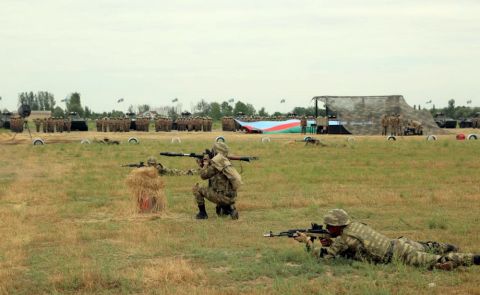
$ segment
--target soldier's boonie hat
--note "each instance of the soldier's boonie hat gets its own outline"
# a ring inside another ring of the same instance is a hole
[[[147,161],[147,164],[151,165],[155,165],[157,162],[156,158],[152,156],[150,156]]]
[[[216,153],[218,153],[226,156],[228,153],[228,146],[223,142],[216,142],[213,147],[213,151]]]
[[[324,223],[328,225],[335,226],[343,226],[347,225],[351,223],[350,217],[348,216],[347,212],[342,209],[331,209],[324,217]]]

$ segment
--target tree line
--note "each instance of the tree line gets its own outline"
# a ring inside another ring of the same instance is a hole
[[[175,118],[185,113],[180,102],[175,106],[164,106],[153,108],[149,104],[144,104],[136,106],[130,105],[126,111],[116,110],[98,113],[93,111],[87,106],[82,106],[81,97],[80,93],[76,92],[70,94],[60,101],[65,103],[65,108],[59,107],[53,94],[47,91],[38,91],[37,93],[31,92],[25,92],[19,93],[18,100],[19,105],[28,103],[33,111],[51,111],[53,117],[63,117],[71,112],[75,112],[81,117],[92,119],[104,117],[122,117],[128,114],[142,114],[151,110],[155,110],[158,114]],[[263,107],[258,110],[250,103],[245,103],[239,100],[235,102],[231,99],[227,101],[217,102],[209,102],[202,99],[192,106],[191,112],[186,112],[195,116],[208,116],[216,120],[226,116],[238,116],[238,115],[267,117],[270,116],[283,116],[291,114],[299,116],[315,116],[315,106],[302,107],[300,106],[294,107],[289,113],[275,112],[270,113]],[[476,113],[480,113],[480,107],[458,106],[455,105],[455,99],[450,99],[446,107],[442,108],[436,108],[434,104],[429,110],[433,114],[442,113],[454,119],[459,119],[473,117]],[[321,107],[318,115],[325,116],[325,110]],[[422,107],[414,105],[415,110]]]

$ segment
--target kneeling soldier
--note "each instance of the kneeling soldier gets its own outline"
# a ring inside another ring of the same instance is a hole
[[[209,181],[208,187],[201,186],[197,183],[193,188],[193,193],[198,205],[199,211],[195,218],[200,219],[207,219],[208,217],[205,207],[205,199],[206,199],[216,204],[216,213],[219,215],[230,215],[232,219],[238,219],[239,216],[235,206],[237,191],[242,182],[240,175],[232,165],[228,157],[228,148],[226,144],[222,142],[216,142],[212,150],[213,154],[213,158],[205,158],[197,163],[201,166],[200,174],[201,178]]]

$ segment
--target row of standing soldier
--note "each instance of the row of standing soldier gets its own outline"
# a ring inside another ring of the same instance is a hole
[[[49,133],[60,132],[58,133],[67,132],[71,132],[72,120],[68,118],[48,117],[50,118],[42,118],[44,119],[37,118],[33,120],[34,124],[35,124],[36,132],[40,132],[41,129],[44,133]]]
[[[209,117],[180,117],[176,119],[177,130],[180,131],[201,131],[208,132],[212,131],[213,120]]]
[[[392,136],[402,135],[405,127],[413,129],[415,134],[420,135],[423,133],[423,128],[421,122],[413,120],[404,120],[401,115],[397,114],[391,115],[384,115],[381,117],[382,135],[394,135]]]
[[[177,130],[182,131],[212,131],[213,120],[208,117],[180,117],[175,121],[177,125]],[[131,118],[106,118],[96,120],[96,128],[98,132],[128,132],[131,128]],[[155,131],[157,132],[162,131],[169,132],[172,130],[174,121],[170,118],[164,117],[158,117],[154,119]],[[150,125],[150,118],[138,117],[135,119],[136,131],[141,131],[148,132]]]

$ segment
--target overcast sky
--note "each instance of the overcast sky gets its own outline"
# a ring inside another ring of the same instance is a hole
[[[318,95],[377,95],[402,94],[408,103],[424,105],[430,99],[438,106],[446,106],[448,100],[454,98],[458,105],[465,105],[470,98],[476,106],[480,105],[479,87],[480,51],[480,1],[444,0],[425,1],[417,0],[389,1],[372,0],[322,1],[243,0],[239,1],[217,0],[166,1],[152,0],[0,0],[0,108],[17,108],[18,93],[25,91],[48,91],[54,94],[58,103],[71,92],[80,92],[83,103],[95,111],[126,110],[128,105],[149,104],[153,106],[172,105],[171,100],[177,97],[186,110],[202,98],[210,102],[227,100],[231,98],[252,104],[258,109],[265,106],[268,111],[289,111],[295,106],[309,106],[311,98]],[[116,104],[119,98],[126,99],[122,104]]]

